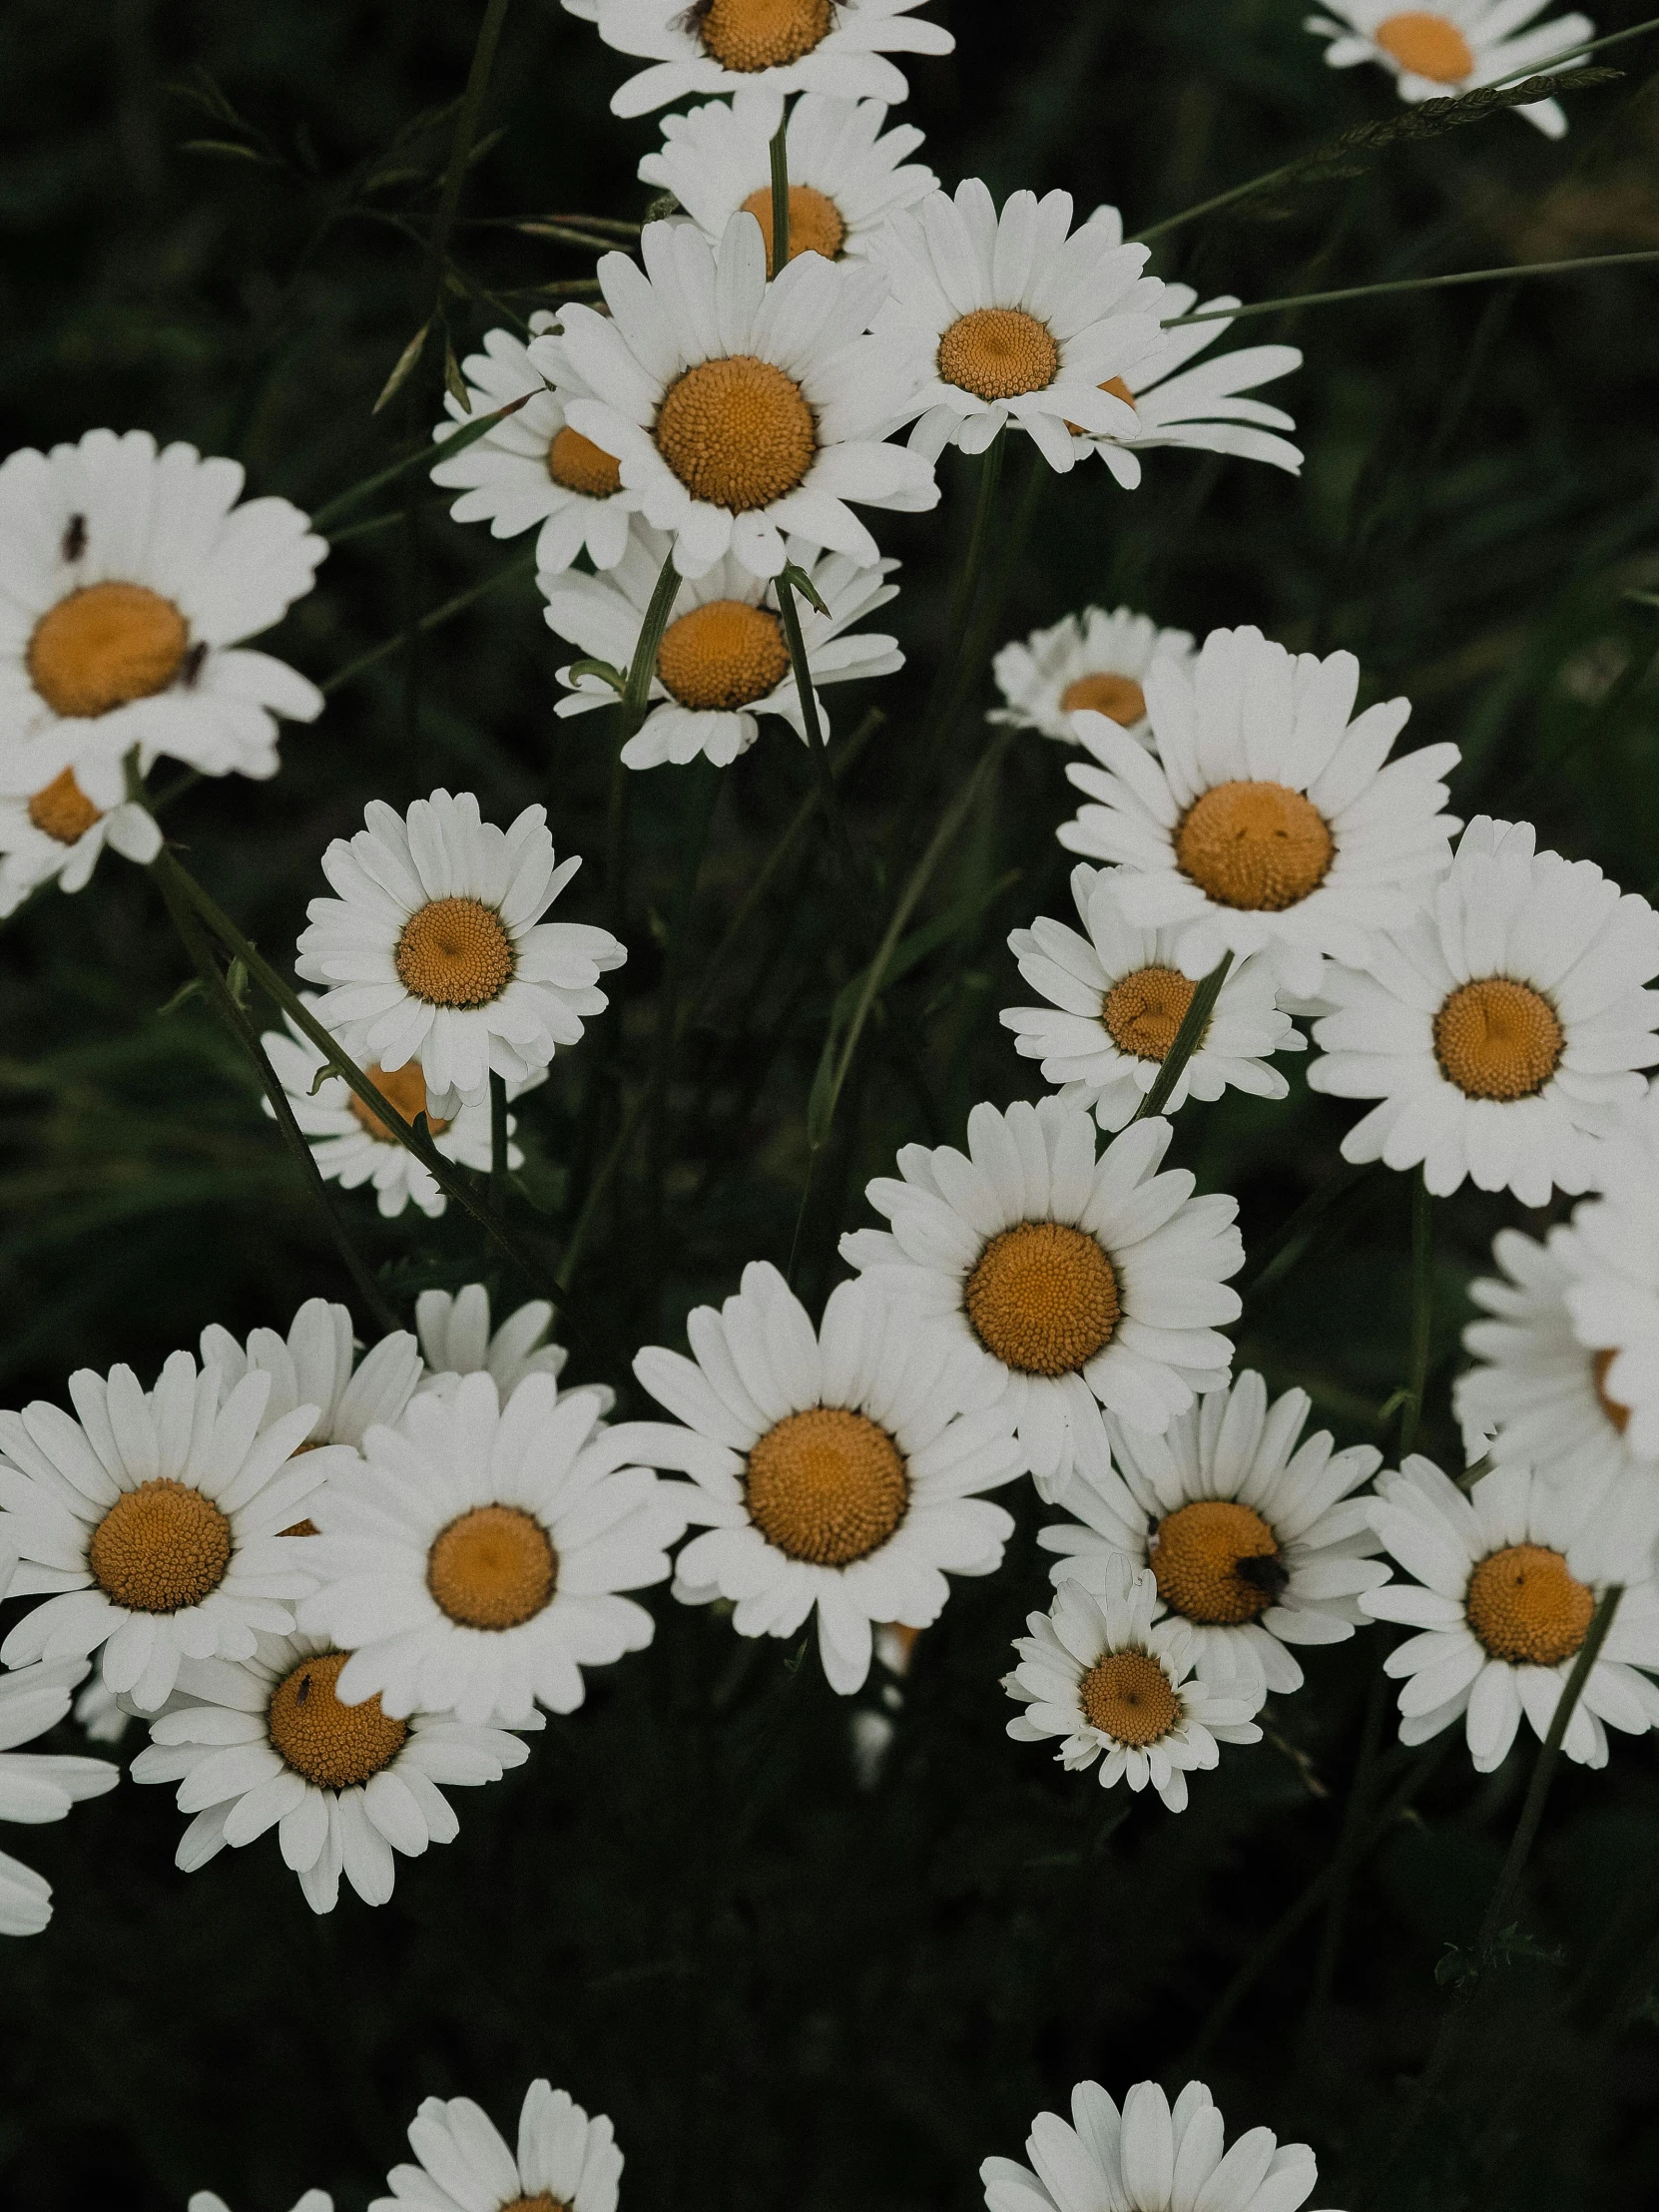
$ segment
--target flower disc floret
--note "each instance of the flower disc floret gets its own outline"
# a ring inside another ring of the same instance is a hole
[[[82,587],[52,606],[35,625],[26,652],[27,669],[36,689],[55,714],[67,718],[94,718],[166,690],[180,673],[190,649],[189,625],[173,602],[145,586],[108,580]]]
[[[795,63],[821,45],[833,21],[832,0],[697,0],[688,17],[708,53],[727,70],[746,75]]]
[[[169,1614],[198,1605],[222,1583],[233,1553],[231,1523],[218,1506],[195,1488],[170,1478],[155,1478],[120,1496],[92,1532],[87,1557],[96,1583],[115,1604],[136,1612]]]
[[[475,897],[451,896],[428,902],[409,917],[398,938],[394,961],[399,978],[415,996],[434,1006],[474,1007],[498,998],[513,974],[513,943],[499,915]]]
[[[811,185],[792,184],[789,190],[789,258],[792,262],[799,254],[814,252],[832,262],[840,254],[847,235],[847,225],[833,199]],[[771,186],[752,191],[741,203],[742,210],[754,217],[761,227],[766,243],[768,276],[776,275],[776,243],[773,214],[774,200]]]
[[[1082,1230],[1052,1221],[1021,1223],[992,1237],[967,1278],[963,1299],[970,1324],[987,1351],[1009,1368],[1025,1374],[1053,1377],[1079,1371],[1110,1342],[1122,1312],[1116,1275],[1098,1241]]]
[[[1145,1652],[1124,1649],[1104,1656],[1080,1679],[1079,1698],[1084,1713],[1091,1725],[1125,1745],[1143,1748],[1167,1735],[1180,1719],[1181,1704],[1162,1667]]]
[[[340,1703],[335,1685],[347,1655],[337,1652],[306,1656],[276,1685],[268,1710],[272,1744],[288,1768],[316,1787],[339,1790],[363,1785],[394,1760],[408,1739],[408,1722],[384,1716],[376,1697],[351,1706]]]
[[[986,307],[973,310],[951,323],[941,335],[935,360],[940,378],[990,402],[1044,389],[1052,383],[1060,365],[1059,347],[1046,325],[1020,308]]]
[[[66,768],[45,787],[30,797],[27,803],[28,820],[36,829],[63,845],[73,845],[103,818],[104,811],[93,802],[81,788],[72,768]]]
[[[1444,1074],[1468,1097],[1504,1101],[1534,1096],[1545,1086],[1560,1064],[1565,1038],[1559,1018],[1545,996],[1528,985],[1500,977],[1483,977],[1461,985],[1449,994],[1433,1018],[1434,1053]]]
[[[606,452],[566,423],[555,431],[548,445],[545,462],[547,474],[556,485],[589,498],[608,499],[621,489],[620,465],[614,456]]]
[[[801,486],[818,448],[814,414],[798,382],[770,361],[745,354],[703,362],[685,371],[666,391],[653,432],[659,451],[693,497],[738,514],[769,506]]]
[[[1387,16],[1375,30],[1376,42],[1398,63],[1402,70],[1438,84],[1456,84],[1468,77],[1474,68],[1474,55],[1464,35],[1451,20],[1440,14],[1411,10]]]
[[[1179,867],[1217,903],[1242,910],[1280,912],[1303,901],[1321,885],[1330,869],[1336,847],[1328,825],[1306,796],[1275,782],[1247,780],[1223,783],[1204,792],[1183,817],[1175,837]]]
[[[1161,1518],[1149,1556],[1160,1598],[1170,1609],[1204,1625],[1237,1625],[1263,1614],[1289,1580],[1274,1531],[1258,1511],[1234,1500],[1198,1499]]]
[[[732,600],[709,602],[676,619],[665,632],[658,658],[658,673],[666,689],[684,706],[695,710],[735,712],[770,695],[790,672],[790,657],[779,617],[767,609]]]
[[[1554,1666],[1573,1656],[1582,1645],[1595,1609],[1595,1592],[1570,1574],[1563,1553],[1546,1546],[1527,1543],[1503,1547],[1479,1562],[1471,1572],[1466,1599],[1469,1625],[1491,1656],[1519,1665]]]
[[[438,1605],[451,1620],[470,1628],[497,1632],[520,1627],[538,1614],[553,1600],[558,1580],[558,1557],[544,1528],[532,1515],[518,1507],[491,1504],[478,1506],[448,1524],[432,1541],[427,1564],[427,1585]]]
[[[909,1499],[903,1456],[887,1431],[863,1414],[840,1407],[820,1406],[786,1416],[749,1449],[745,1485],[748,1508],[763,1536],[790,1557],[823,1566],[843,1567],[870,1554],[888,1540],[901,1522]]]
[[[1145,694],[1140,684],[1132,678],[1107,672],[1082,675],[1066,685],[1058,700],[1058,711],[1064,715],[1086,710],[1103,714],[1124,728],[1132,727],[1144,719],[1146,710]]]
[[[1175,968],[1155,965],[1134,970],[1114,983],[1103,996],[1100,1017],[1113,1043],[1124,1053],[1160,1064],[1168,1055],[1198,987]]]

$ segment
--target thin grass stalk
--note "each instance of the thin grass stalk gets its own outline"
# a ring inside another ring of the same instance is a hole
[[[416,634],[424,634],[440,626],[505,583],[534,573],[535,559],[533,549],[493,572],[490,576],[418,618],[411,627]],[[385,640],[321,682],[319,688],[326,697],[333,694],[371,668],[405,647],[411,633],[406,629]]]
[[[646,610],[621,697],[613,716],[615,747],[607,812],[605,893],[612,931],[620,935],[626,909],[626,883],[629,771],[622,759],[623,751],[646,719],[661,643],[682,580],[675,569],[672,545],[665,559]]]
[[[1411,1319],[1409,1376],[1400,1412],[1398,1448],[1401,1459],[1415,1448],[1425,1393],[1433,1315],[1432,1242],[1432,1203],[1420,1167],[1411,1183]]]
[[[787,571],[776,579],[775,587],[795,677],[809,751],[813,761],[820,801],[845,896],[855,905],[854,892],[861,874],[840,805],[835,780],[831,773],[794,588]]]
[[[442,276],[449,243],[495,57],[510,0],[487,0],[469,69],[428,248],[426,269],[427,288],[435,307],[441,300]]]
[[[787,139],[789,120],[789,104],[786,98],[779,128],[770,142],[771,208],[771,261],[774,277],[782,274],[790,259],[790,193]]]
[[[1133,1120],[1161,1115],[1184,1071],[1207,1031],[1234,957],[1230,949],[1198,984],[1154,1082],[1137,1109]]]
[[[489,1075],[491,1146],[488,1191],[488,1203],[491,1214],[499,1218],[505,1211],[506,1180],[508,1172],[508,1105],[506,1079],[492,1069]]]
[[[1348,1792],[1331,1889],[1313,1980],[1298,2040],[1297,2068],[1303,2071],[1310,2065],[1318,2046],[1340,1958],[1354,1881],[1358,1868],[1366,1814],[1374,1796],[1389,1680],[1379,1665],[1369,1684],[1360,1748]]]
[[[404,456],[339,493],[309,517],[312,529],[326,536],[339,516],[370,494],[435,460],[449,457],[485,437],[492,428],[521,409],[534,394],[527,393],[458,428],[443,440],[423,440]]]
[[[1555,276],[1597,269],[1659,262],[1659,248],[1477,270],[1425,277],[1414,277],[1294,295],[1227,308],[1198,310],[1171,318],[1162,325],[1166,329],[1215,320],[1234,320],[1321,304],[1538,276]]]
[[[661,1220],[667,1160],[667,1115],[675,1057],[681,1033],[678,1010],[690,938],[691,920],[712,826],[726,780],[724,772],[704,761],[694,767],[697,779],[685,827],[681,868],[674,908],[668,923],[664,973],[659,999],[657,1050],[648,1088],[652,1125],[647,1216],[655,1248],[661,1250]]]

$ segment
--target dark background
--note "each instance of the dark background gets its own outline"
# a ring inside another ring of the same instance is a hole
[[[1047,1590],[1029,1493],[1007,1563],[922,1638],[881,1787],[854,1785],[844,1706],[805,1664],[656,1594],[657,1645],[608,1673],[503,1786],[457,1796],[459,1843],[400,1869],[394,1902],[313,1922],[270,1839],[181,1878],[171,1792],[127,1787],[48,1830],[5,1832],[57,1887],[53,1928],[0,1948],[0,2200],[21,2207],[178,2207],[196,2186],[268,2212],[320,2183],[353,2212],[377,2189],[422,2094],[475,2094],[510,2135],[525,2081],[543,2071],[618,2125],[628,2206],[973,2206],[985,2153],[1017,2154],[1032,2114],[1084,2076],[1180,2080],[1220,1992],[1335,1850],[1382,1630],[1310,1658],[1308,1690],[1269,1709],[1269,1742],[1199,1781],[1183,1818],[1068,1776],[1003,1737],[1008,1641]],[[1294,647],[1358,651],[1369,697],[1410,694],[1409,742],[1458,741],[1455,810],[1532,816],[1545,840],[1655,894],[1655,610],[1629,594],[1659,586],[1655,274],[1641,268],[1350,302],[1240,327],[1302,344],[1308,365],[1280,387],[1310,458],[1301,483],[1241,462],[1154,452],[1134,496],[1092,464],[1045,484],[992,641],[1119,598],[1194,630],[1251,620]],[[369,406],[428,304],[421,254],[481,7],[337,0],[13,0],[0,18],[0,398],[6,447],[137,425],[243,459],[251,485],[316,508],[421,437],[438,410],[435,356],[380,417]],[[1345,1917],[1311,1916],[1225,2023],[1203,2067],[1236,2130],[1262,2121],[1317,2147],[1320,2204],[1562,2212],[1651,2200],[1659,1960],[1659,1782],[1652,1743],[1615,1739],[1611,1770],[1559,1780],[1521,1911],[1521,1957],[1484,1983],[1457,2058],[1408,2141],[1396,2129],[1448,2003],[1433,1968],[1480,1919],[1533,1756],[1473,1778],[1460,1739],[1359,1872]],[[350,1290],[234,1052],[198,999],[162,1013],[188,972],[145,875],[110,858],[82,896],[41,895],[0,939],[0,1383],[14,1404],[123,1359],[146,1378],[211,1320],[241,1331]],[[1120,203],[1133,230],[1399,107],[1380,72],[1330,73],[1295,0],[1011,6],[933,0],[959,51],[908,70],[935,169]],[[356,827],[364,800],[472,787],[494,820],[545,800],[558,845],[590,858],[559,912],[597,920],[608,753],[601,718],[553,721],[555,646],[522,573],[337,687],[320,723],[285,733],[278,780],[191,788],[166,814],[189,861],[274,957],[287,959],[325,840]],[[577,1271],[572,1375],[627,1385],[630,1354],[791,1246],[807,1163],[804,1104],[833,995],[854,965],[832,874],[811,839],[730,960]],[[1509,116],[1384,150],[1348,175],[1174,234],[1155,269],[1248,297],[1659,245],[1659,101],[1645,41],[1614,52],[1622,79],[1575,96],[1563,146]],[[834,1278],[833,1242],[900,1141],[956,1139],[973,1100],[1038,1094],[995,1014],[1027,999],[1003,940],[1039,910],[1070,917],[1054,823],[1072,810],[1059,747],[1020,741],[922,908],[950,919],[939,948],[893,989],[857,1066],[802,1221],[801,1282],[812,1300]],[[548,0],[516,0],[456,236],[455,350],[591,270],[503,221],[554,212],[644,213],[633,168],[658,128],[607,114],[627,64]],[[1408,1353],[1407,1183],[1374,1170],[1246,1310],[1238,1362],[1306,1386],[1341,1439],[1389,1442]],[[665,958],[701,769],[633,782],[633,867],[613,1009],[528,1106],[519,1222],[550,1255],[575,1214],[616,1110],[657,1068]],[[273,647],[322,682],[524,553],[452,524],[420,476],[364,507]],[[849,783],[855,832],[894,880],[909,863],[895,818],[968,521],[967,470],[949,454],[939,512],[875,524],[906,565],[893,619],[912,659]],[[1176,1155],[1241,1200],[1250,1263],[1333,1170],[1351,1110],[1309,1097],[1295,1071],[1291,1101],[1188,1108]],[[684,955],[694,978],[809,782],[808,760],[774,727],[725,781]],[[1459,1465],[1446,1399],[1469,1279],[1513,1206],[1468,1192],[1435,1209],[1435,1324],[1425,1444]],[[395,1301],[485,1272],[461,1221],[380,1223],[361,1193],[344,1215]],[[923,828],[980,751],[982,691],[953,732]],[[843,732],[869,701],[830,695]]]

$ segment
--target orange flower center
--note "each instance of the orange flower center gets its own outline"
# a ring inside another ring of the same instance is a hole
[[[1250,1507],[1228,1500],[1198,1500],[1176,1509],[1161,1520],[1149,1558],[1160,1596],[1171,1609],[1200,1623],[1237,1625],[1251,1620],[1267,1609],[1284,1589],[1288,1576],[1280,1561],[1278,1540],[1268,1523]]]
[[[1593,1357],[1591,1365],[1592,1383],[1598,1402],[1614,1428],[1621,1435],[1625,1432],[1630,1416],[1630,1408],[1611,1396],[1606,1387],[1607,1372],[1616,1356],[1616,1347],[1598,1351]]]
[[[427,1112],[427,1095],[423,1070],[418,1062],[410,1061],[394,1071],[386,1071],[377,1064],[370,1064],[362,1071],[406,1122],[412,1123],[416,1115]],[[400,1142],[381,1116],[350,1091],[348,1098],[350,1109],[361,1125],[375,1141],[392,1144]],[[428,1117],[428,1130],[435,1137],[449,1126],[443,1118]]]
[[[1474,980],[1451,992],[1433,1018],[1434,1055],[1446,1077],[1470,1098],[1509,1101],[1535,1095],[1554,1074],[1564,1049],[1564,1032],[1555,1011],[1544,996],[1529,985],[1494,977]]]
[[[691,13],[706,52],[729,71],[747,74],[790,65],[815,49],[829,33],[832,23],[832,0],[709,0]]]
[[[175,604],[146,587],[122,582],[101,582],[72,592],[49,609],[36,624],[25,655],[33,687],[55,714],[67,718],[93,718],[166,689],[180,672],[189,651],[189,627]]]
[[[1101,1018],[1108,1034],[1122,1052],[1135,1057],[1160,1062],[1167,1056],[1194,996],[1196,985],[1174,968],[1151,965],[1124,977],[1104,995]]]
[[[427,1586],[440,1608],[455,1622],[480,1630],[502,1631],[523,1625],[546,1607],[556,1591],[558,1556],[542,1524],[521,1508],[491,1503],[462,1514],[439,1533],[429,1548]]]
[[[792,184],[789,190],[789,261],[810,250],[832,262],[840,253],[846,237],[846,224],[834,201],[815,187]],[[766,241],[768,276],[777,273],[773,223],[773,195],[769,185],[749,195],[742,204],[742,210],[756,216]]]
[[[1406,11],[1386,18],[1373,32],[1374,41],[1393,58],[1405,72],[1437,83],[1454,84],[1468,77],[1475,67],[1475,56],[1461,31],[1448,18],[1428,12]]]
[[[1022,309],[986,306],[959,317],[946,328],[937,347],[936,366],[939,378],[990,402],[1048,387],[1060,366],[1059,347],[1046,325]]]
[[[1179,867],[1216,902],[1240,910],[1280,911],[1298,903],[1320,886],[1336,854],[1333,836],[1322,816],[1304,795],[1272,781],[1230,781],[1211,788],[1189,808],[1178,829],[1174,846]]]
[[[694,497],[737,513],[763,508],[786,496],[804,481],[818,447],[815,417],[798,383],[773,363],[752,355],[735,355],[698,364],[684,372],[665,393],[655,427],[656,443],[666,462]]]
[[[552,481],[563,488],[596,499],[608,499],[621,489],[620,461],[568,425],[557,430],[550,442],[545,459],[547,472]]]
[[[988,1241],[965,1284],[965,1307],[970,1324],[983,1346],[1009,1369],[1054,1378],[1080,1369],[1111,1341],[1121,1315],[1118,1283],[1110,1261],[1096,1239],[1078,1228],[1049,1221],[1019,1223]]]
[[[103,818],[103,812],[82,791],[71,768],[65,768],[55,779],[28,801],[27,814],[31,824],[46,835],[67,846],[74,844]]]
[[[157,1478],[121,1495],[92,1533],[88,1558],[95,1580],[115,1604],[135,1612],[171,1613],[200,1604],[225,1579],[233,1549],[231,1522],[219,1506],[195,1488],[170,1478]]]
[[[1141,1749],[1161,1740],[1180,1721],[1181,1703],[1162,1668],[1149,1654],[1127,1649],[1105,1655],[1081,1678],[1078,1701],[1089,1723],[1119,1743]]]
[[[409,917],[398,940],[393,962],[400,980],[413,995],[432,1005],[468,1008],[490,1002],[499,996],[513,975],[515,958],[512,942],[497,912],[475,897],[461,895],[434,899]]]
[[[1128,728],[1143,719],[1146,711],[1145,697],[1141,686],[1131,678],[1106,671],[1081,676],[1066,687],[1059,701],[1060,712],[1067,713],[1088,710],[1099,713]]]
[[[1556,1666],[1576,1653],[1584,1641],[1594,1610],[1593,1590],[1572,1576],[1560,1551],[1532,1543],[1523,1543],[1491,1553],[1474,1567],[1467,1586],[1465,1605],[1470,1628],[1491,1656],[1515,1665]]]
[[[677,702],[697,710],[737,710],[771,694],[789,671],[790,659],[779,616],[741,601],[721,600],[698,607],[673,622],[664,634],[658,658],[658,675]]]
[[[362,1785],[391,1763],[408,1740],[408,1723],[385,1715],[375,1694],[354,1705],[340,1703],[335,1686],[347,1654],[334,1652],[302,1659],[277,1685],[269,1704],[268,1725],[272,1744],[288,1767],[317,1788],[341,1790]]]
[[[872,1553],[888,1540],[905,1515],[909,1493],[903,1457],[889,1434],[865,1415],[848,1409],[821,1406],[787,1416],[764,1434],[749,1451],[746,1486],[750,1516],[765,1538],[792,1558],[823,1566],[845,1566]]]

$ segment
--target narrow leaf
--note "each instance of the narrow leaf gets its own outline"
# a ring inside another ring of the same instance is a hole
[[[420,359],[433,318],[428,317],[408,342],[399,357],[371,410],[371,414],[376,414],[384,408],[408,378]]]

